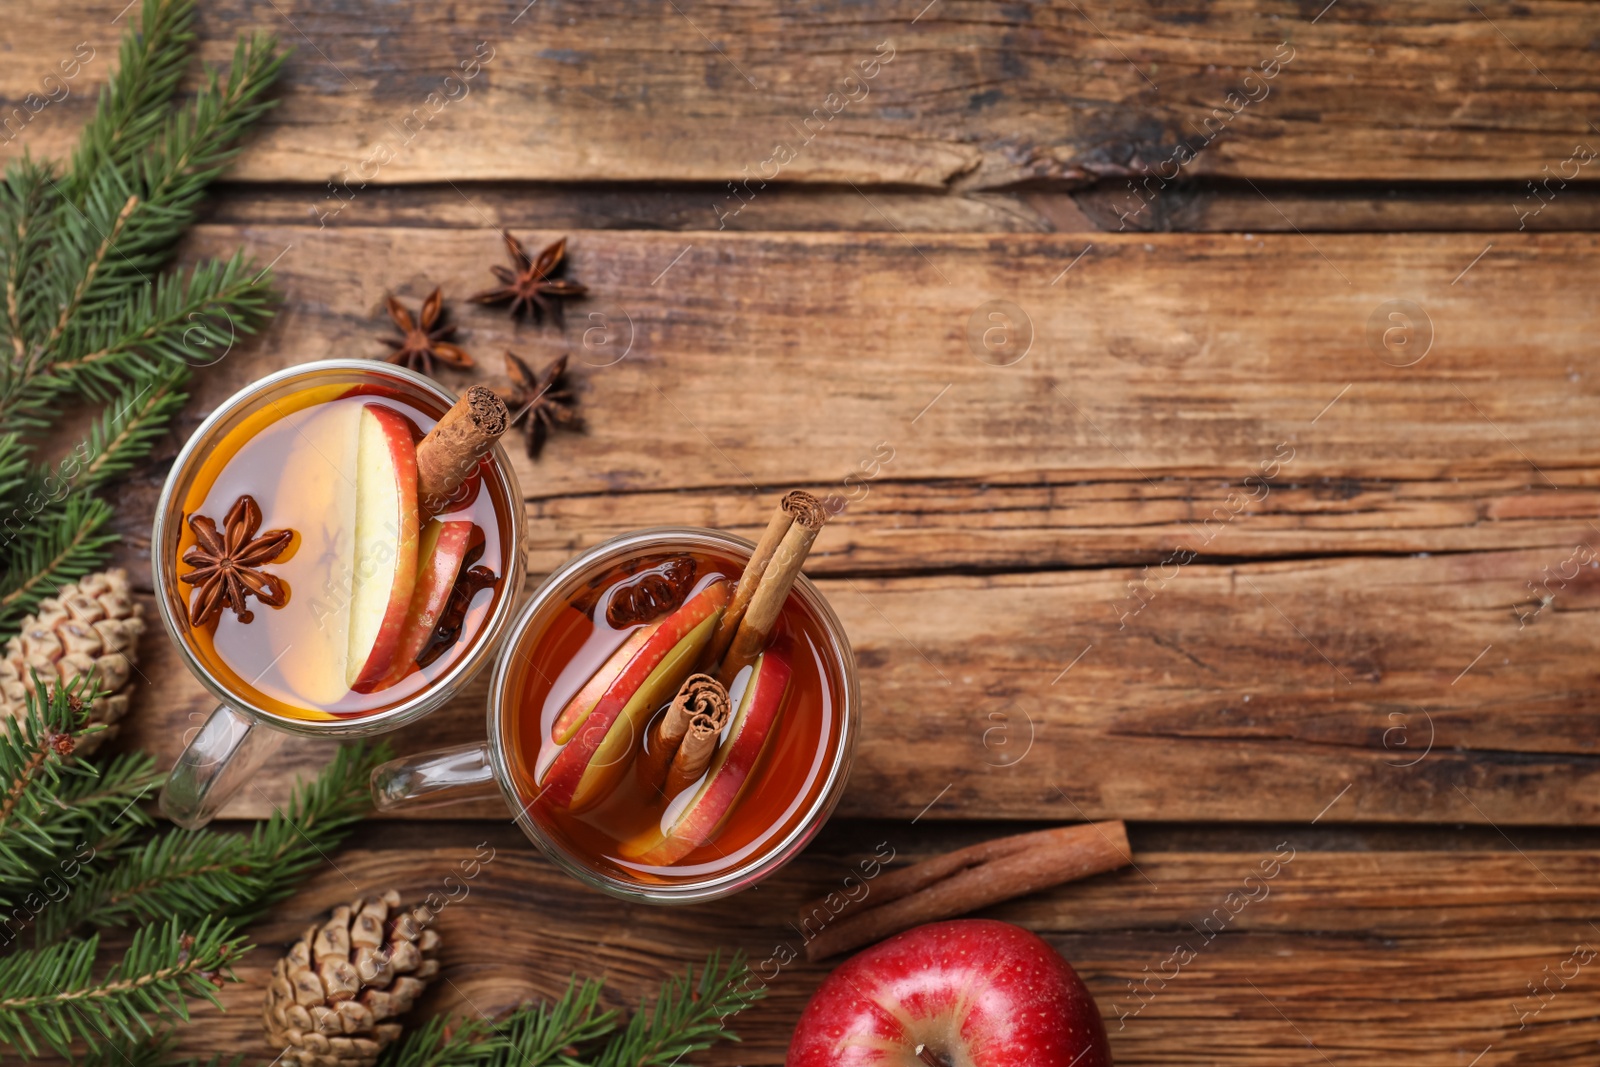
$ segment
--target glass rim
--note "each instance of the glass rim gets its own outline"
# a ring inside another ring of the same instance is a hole
[[[827,653],[841,677],[838,742],[816,797],[786,836],[730,871],[701,879],[672,884],[650,885],[609,874],[579,860],[558,843],[529,815],[528,806],[515,790],[507,763],[501,707],[516,651],[538,614],[571,577],[609,556],[628,550],[644,551],[687,542],[730,551],[747,558],[756,546],[744,537],[711,528],[662,525],[618,534],[578,553],[546,577],[534,591],[511,626],[492,671],[487,704],[486,746],[496,781],[515,822],[546,857],[582,883],[623,900],[656,904],[690,904],[723,898],[754,885],[790,861],[821,829],[840,800],[852,761],[861,712],[858,675],[853,651],[843,626],[827,600],[806,575],[800,574],[792,589],[816,615],[828,640]]]
[[[503,445],[497,441],[490,452],[510,505],[507,558],[516,560],[498,603],[478,634],[475,647],[426,688],[393,706],[379,711],[327,720],[299,719],[262,708],[217,678],[186,639],[187,620],[177,620],[168,587],[171,569],[163,557],[177,489],[200,450],[220,424],[233,417],[263,393],[299,378],[341,372],[393,378],[414,386],[449,408],[460,398],[448,387],[408,368],[367,359],[335,358],[298,364],[275,371],[237,390],[206,416],[184,444],[172,464],[159,496],[151,532],[151,570],[157,611],[186,668],[214,698],[235,711],[288,733],[321,737],[352,737],[386,732],[410,723],[446,703],[493,658],[514,612],[526,577],[526,558],[523,546],[524,509],[520,487]]]

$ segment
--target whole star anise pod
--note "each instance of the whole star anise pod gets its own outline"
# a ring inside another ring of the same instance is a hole
[[[288,601],[289,589],[281,579],[258,569],[280,556],[294,538],[292,530],[270,530],[257,536],[263,514],[251,495],[241,495],[226,514],[222,532],[208,516],[192,515],[188,523],[197,541],[182,558],[193,569],[179,580],[199,587],[190,609],[191,624],[198,628],[219,617],[224,606],[230,607],[242,623],[250,623],[254,616],[244,603],[251,594],[268,606],[281,607]]]
[[[576,399],[563,381],[569,358],[565,353],[547,366],[536,376],[526,362],[509,350],[505,353],[507,374],[512,383],[512,389],[503,396],[512,413],[511,426],[525,418],[524,430],[529,458],[538,458],[550,430],[558,428],[576,431],[583,429],[583,420],[576,410]]]
[[[403,336],[399,339],[385,336],[378,339],[394,350],[383,359],[432,376],[435,359],[460,369],[473,367],[473,360],[466,351],[448,340],[455,335],[456,327],[444,321],[441,289],[437,288],[425,299],[416,322],[407,309],[392,295],[386,297],[386,306],[392,320]]]
[[[475,303],[490,304],[509,302],[511,315],[516,317],[525,311],[537,322],[541,312],[548,313],[558,326],[562,320],[560,300],[577,297],[586,293],[586,287],[577,282],[555,277],[564,266],[566,238],[561,238],[541,251],[536,258],[530,256],[522,243],[507,231],[503,231],[503,238],[513,263],[513,269],[496,265],[489,269],[503,284],[470,297]]]

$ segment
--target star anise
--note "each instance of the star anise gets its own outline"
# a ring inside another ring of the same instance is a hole
[[[392,295],[386,297],[386,306],[393,322],[402,334],[402,339],[380,336],[379,340],[394,350],[383,359],[432,376],[435,359],[460,369],[473,367],[473,361],[468,352],[447,340],[455,335],[456,327],[444,321],[441,290],[437,288],[425,299],[416,322],[407,309]]]
[[[270,530],[257,536],[263,517],[259,506],[250,495],[241,495],[226,514],[222,532],[211,518],[193,514],[188,521],[197,542],[182,558],[193,570],[181,576],[181,581],[200,587],[190,607],[191,624],[198,628],[219,617],[225,605],[233,609],[242,624],[251,622],[254,616],[246,606],[246,597],[253,595],[268,607],[283,607],[290,593],[283,580],[258,569],[280,556],[294,538],[292,530]]]
[[[564,267],[566,238],[558,240],[541,251],[536,258],[530,257],[524,245],[508,231],[503,231],[503,238],[513,263],[513,269],[496,265],[489,269],[503,284],[470,297],[475,303],[490,304],[509,302],[511,315],[516,317],[525,311],[537,322],[542,312],[548,313],[558,326],[562,320],[561,300],[585,295],[586,287],[577,282],[555,277]]]
[[[558,428],[576,431],[583,429],[583,420],[576,410],[576,399],[563,380],[570,355],[564,354],[546,366],[540,374],[535,375],[527,363],[509,349],[506,353],[506,371],[513,388],[503,396],[512,412],[511,426],[526,418],[524,428],[529,458],[538,458],[550,430]]]

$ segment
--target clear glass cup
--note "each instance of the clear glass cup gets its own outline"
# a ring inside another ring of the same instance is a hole
[[[515,611],[524,579],[523,522],[520,490],[505,451],[496,444],[489,469],[510,512],[505,517],[505,574],[489,615],[467,649],[430,684],[395,705],[357,716],[319,720],[298,718],[270,709],[215,673],[191,644],[187,602],[190,587],[176,580],[178,546],[185,518],[182,505],[205,457],[234,428],[281,399],[313,386],[380,385],[425,409],[447,410],[458,398],[436,382],[404,368],[362,359],[338,359],[303,364],[271,374],[233,395],[210,414],[190,438],[172,466],[157,507],[152,536],[152,574],[158,612],[186,667],[220,703],[182,751],[165,784],[158,803],[163,814],[180,826],[194,828],[207,824],[289,734],[341,740],[378,734],[399,728],[446,704],[492,658]]]
[[[663,553],[703,551],[747,561],[754,546],[742,538],[713,529],[665,527],[627,533],[601,543],[566,563],[539,586],[515,623],[494,668],[488,698],[485,742],[393,760],[372,772],[374,804],[383,811],[432,807],[500,796],[527,837],[557,865],[583,883],[618,898],[652,904],[687,904],[725,897],[752,886],[788,862],[815,836],[837,805],[845,787],[860,726],[860,696],[854,657],[842,625],[815,585],[801,575],[789,595],[799,597],[823,630],[825,667],[839,680],[832,697],[838,725],[831,751],[823,752],[818,765],[819,785],[808,808],[791,821],[789,830],[732,868],[705,878],[662,883],[639,882],[599,868],[591,859],[568,848],[531,813],[532,803],[520,795],[510,766],[511,723],[517,712],[513,675],[516,662],[530,643],[597,577],[630,560]]]

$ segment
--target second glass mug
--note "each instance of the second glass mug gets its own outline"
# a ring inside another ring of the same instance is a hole
[[[809,634],[798,642],[819,683],[815,722],[803,727],[794,721],[788,738],[771,736],[750,770],[786,778],[793,795],[759,796],[761,783],[747,779],[729,806],[723,822],[734,822],[734,809],[749,803],[774,803],[781,811],[770,827],[725,854],[721,837],[704,846],[717,854],[718,863],[653,869],[586,854],[566,827],[558,826],[539,802],[539,788],[530,783],[525,768],[532,759],[549,754],[548,712],[565,704],[559,685],[586,684],[586,668],[558,683],[548,673],[560,674],[562,665],[533,663],[534,653],[552,643],[549,636],[577,616],[570,610],[603,576],[631,562],[672,553],[704,553],[722,560],[736,578],[754,545],[717,529],[651,528],[621,535],[588,549],[550,575],[534,593],[516,621],[493,668],[488,704],[485,742],[395,760],[376,769],[371,777],[374,802],[382,812],[500,797],[526,835],[548,858],[581,882],[617,898],[653,904],[684,904],[721,898],[748,888],[792,859],[822,827],[842,796],[860,726],[860,695],[853,654],[842,625],[820,592],[803,574],[788,595],[808,621]],[[781,772],[774,769],[780,758],[810,751]],[[808,751],[799,740],[811,728],[819,742]],[[529,684],[547,698],[525,702]],[[799,708],[787,704],[778,717],[794,719]],[[742,675],[732,686],[737,705]],[[723,738],[727,745],[735,726],[729,724]],[[803,652],[791,657],[796,664],[807,660]]]
[[[161,811],[176,824],[191,829],[208,823],[288,734],[340,740],[379,734],[417,720],[450,700],[493,656],[516,609],[525,569],[522,549],[523,511],[519,487],[504,450],[496,444],[481,467],[497,523],[494,536],[502,571],[487,613],[464,649],[435,676],[393,704],[359,714],[331,715],[313,705],[303,716],[289,713],[299,708],[274,703],[249,684],[196,651],[190,624],[190,589],[178,581],[178,558],[189,506],[204,464],[229,443],[240,449],[282,417],[280,402],[309,395],[343,399],[352,394],[387,396],[437,420],[457,399],[430,379],[406,369],[362,359],[336,359],[299,365],[271,374],[235,394],[208,416],[179,453],[163,488],[152,531],[152,574],[158,611],[187,668],[220,703],[179,756],[160,797]],[[247,471],[264,481],[288,476],[279,470]],[[250,605],[257,614],[278,610],[261,605]],[[298,590],[301,597],[315,595],[317,590]],[[213,476],[219,483],[229,469]]]

